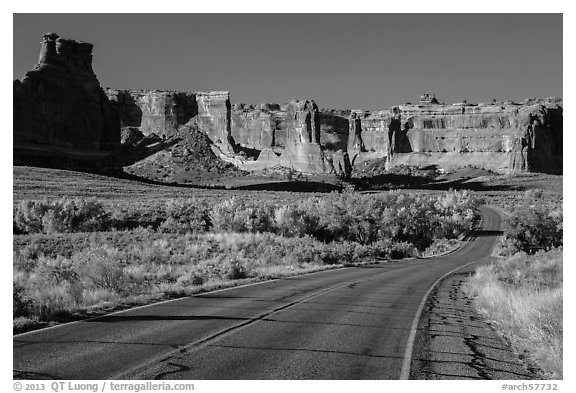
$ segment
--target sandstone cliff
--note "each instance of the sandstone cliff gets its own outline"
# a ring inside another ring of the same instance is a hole
[[[282,167],[315,174],[336,174],[343,177],[349,176],[351,168],[348,161],[348,155],[342,150],[325,155],[320,145],[321,129],[322,125],[317,105],[312,101],[293,101],[284,106],[273,104],[264,104],[257,106],[238,104],[232,107],[228,92],[201,92],[191,93],[168,91],[134,91],[106,89],[107,95],[118,111],[122,128],[123,153],[124,165],[131,165],[132,171],[138,168],[153,173],[154,159],[158,160],[158,172],[163,173],[163,168],[173,168],[163,176],[173,179],[178,176],[177,166],[191,167],[183,163],[183,157],[193,158],[189,155],[179,156],[178,160],[172,159],[174,151],[186,150],[186,143],[198,138],[185,138],[185,133],[194,130],[202,131],[210,140],[209,151],[224,162],[233,164],[240,169],[251,171]],[[135,163],[145,158],[146,166]],[[171,152],[167,157],[164,150]],[[337,165],[331,164],[334,159]]]
[[[318,108],[315,102],[306,100],[302,101],[295,100],[289,103],[287,109],[286,123],[287,133],[286,145],[280,157],[280,165],[292,168],[299,171],[311,173],[334,173],[334,168],[331,163],[326,158],[320,145],[320,120]]]
[[[27,72],[22,81],[16,80],[13,85],[14,102],[13,106],[14,120],[13,136],[14,164],[20,164],[102,171],[120,171],[121,167],[119,156],[120,150],[120,126],[117,113],[102,90],[92,68],[92,44],[61,38],[55,34],[46,34],[43,38],[38,64],[32,71]]]
[[[219,154],[222,159],[232,163],[242,169],[253,171],[281,167],[312,174],[333,174],[345,178],[350,176],[351,169],[347,154],[341,150],[327,154],[321,146],[321,126],[320,115],[317,105],[311,100],[294,100],[283,106],[272,104],[264,104],[259,107],[240,105],[236,105],[232,114],[232,129],[231,133],[236,144],[236,150],[245,153],[245,157],[237,155]]]
[[[235,104],[232,108],[231,134],[235,142],[241,146],[250,149],[279,148],[275,150],[283,149],[286,145],[287,132],[286,125],[288,104],[281,106],[277,104],[262,104],[258,106],[242,104]],[[348,125],[349,110],[320,109],[319,113],[320,137],[323,150],[337,151],[346,150],[349,126]]]
[[[164,138],[174,135],[179,126],[187,123],[190,119],[198,114],[198,108],[195,94],[186,92],[166,91],[140,91],[120,90],[108,88],[104,90],[110,100],[116,107],[119,115],[122,128],[129,127],[137,127],[144,135],[155,134]]]
[[[442,105],[428,102],[417,105],[401,105],[388,111],[366,112],[355,111],[351,114],[348,147],[351,160],[355,166],[372,159],[386,159],[390,166],[398,165],[421,166],[436,165],[441,168],[450,169],[467,165],[473,165],[500,172],[521,171],[535,171],[562,172],[562,103],[559,99],[527,101],[523,104],[501,103],[472,105],[463,103],[451,105]]]
[[[348,178],[352,167],[370,160],[385,160],[387,165],[434,166],[446,169],[472,165],[501,172],[520,171],[562,172],[563,101],[557,98],[528,99],[519,104],[511,102],[472,105],[465,102],[451,105],[440,104],[434,95],[423,95],[418,105],[405,104],[381,111],[319,109],[314,100],[292,101],[287,104],[231,105],[229,92],[138,91],[102,89],[92,69],[92,45],[47,34],[43,39],[38,65],[21,80],[14,81],[14,163],[102,171],[121,171],[123,166],[143,167],[136,162],[146,159],[145,172],[162,172],[163,168],[172,168],[165,175],[174,180],[195,165],[221,172],[230,169],[229,162],[241,169],[250,171],[282,167],[313,174],[334,174]]]

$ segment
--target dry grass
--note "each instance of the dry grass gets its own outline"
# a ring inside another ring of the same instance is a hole
[[[546,252],[541,252],[531,256],[521,253],[492,265],[479,268],[467,284],[467,291],[475,297],[475,303],[479,311],[496,327],[518,352],[524,354],[528,362],[542,371],[545,378],[562,379],[563,338],[563,316],[562,309],[563,301],[562,278],[562,248]]]

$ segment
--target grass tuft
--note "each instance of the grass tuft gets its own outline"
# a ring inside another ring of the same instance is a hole
[[[543,371],[546,378],[561,379],[563,375],[562,360],[563,315],[562,310],[563,301],[562,288],[562,248],[544,252],[539,252],[533,255],[519,253],[510,258],[477,269],[476,273],[467,283],[466,290],[475,297],[475,306],[496,327],[518,352],[524,354],[529,363]]]

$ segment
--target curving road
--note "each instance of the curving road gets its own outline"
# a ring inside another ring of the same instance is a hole
[[[83,321],[13,336],[13,360],[14,378],[65,379],[388,379],[399,379],[415,314],[425,294],[436,280],[459,266],[487,262],[501,226],[500,216],[492,209],[483,206],[481,230],[477,231],[471,241],[455,252],[441,257],[338,269],[198,295],[112,314],[101,318]]]

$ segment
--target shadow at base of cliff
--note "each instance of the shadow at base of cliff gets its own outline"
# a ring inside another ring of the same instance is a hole
[[[333,184],[314,181],[284,181],[280,182],[276,182],[252,184],[234,187],[235,190],[249,190],[272,191],[306,192],[312,193],[316,193],[318,192],[323,193],[341,190],[341,186]]]
[[[395,174],[381,174],[371,177],[365,177],[352,179],[351,181],[355,186],[357,190],[369,191],[397,189],[412,189],[435,190],[446,191],[451,189],[456,190],[489,191],[521,191],[525,188],[518,186],[509,186],[500,184],[496,185],[487,184],[480,181],[475,181],[468,178],[446,181],[445,180],[439,181],[424,176]]]

